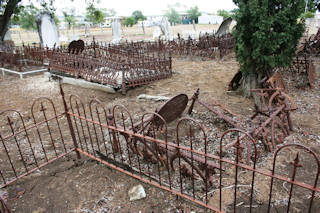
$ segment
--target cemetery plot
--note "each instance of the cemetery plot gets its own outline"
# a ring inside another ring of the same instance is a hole
[[[54,171],[52,175],[57,182],[48,186],[61,186],[62,182],[70,181],[68,187],[72,186],[74,180],[78,181],[74,188],[68,190],[63,187],[52,189],[56,194],[53,202],[63,203],[67,200],[72,200],[72,209],[76,209],[74,196],[71,192],[80,191],[81,196],[88,196],[82,205],[98,192],[105,193],[103,198],[93,198],[93,211],[102,210],[114,210],[109,204],[118,200],[126,202],[127,190],[116,199],[100,190],[106,185],[99,180],[109,172],[103,173],[101,164],[97,170],[87,167],[93,160],[119,172],[114,174],[113,191],[122,191],[125,187],[120,188],[117,181],[122,181],[123,185],[128,185],[128,178],[120,179],[120,172],[143,182],[181,197],[203,207],[219,212],[226,211],[275,210],[308,209],[312,212],[319,208],[319,162],[316,136],[320,127],[316,125],[312,127],[316,133],[304,133],[309,130],[293,122],[302,110],[315,105],[311,101],[304,103],[299,102],[303,96],[290,85],[282,86],[281,76],[276,75],[267,80],[264,88],[256,90],[261,99],[261,106],[255,106],[248,100],[225,95],[226,79],[230,79],[237,66],[232,60],[224,63],[209,61],[188,61],[182,58],[172,60],[180,65],[173,76],[171,54],[164,54],[169,49],[174,56],[197,56],[208,58],[213,56],[199,53],[208,46],[216,47],[220,40],[227,40],[221,48],[232,49],[233,41],[231,36],[218,37],[207,35],[199,40],[182,40],[146,42],[127,42],[109,45],[93,42],[83,47],[81,41],[70,47],[56,47],[46,52],[50,62],[50,71],[103,84],[110,84],[128,94],[122,101],[128,109],[117,102],[119,93],[114,95],[100,94],[104,102],[98,100],[99,93],[68,86],[67,96],[60,87],[60,92],[50,90],[51,98],[41,98],[32,103],[30,115],[11,110],[0,113],[1,117],[0,134],[1,159],[9,159],[1,166],[0,179],[3,186],[12,186],[12,182],[19,182],[23,176],[31,174],[34,178],[44,166],[69,159],[69,163],[60,165],[62,177]],[[172,98],[164,104],[137,103],[135,96],[142,91],[157,94],[168,93]],[[27,191],[28,195],[42,184],[35,183],[29,188],[29,184],[21,183],[26,190],[9,190],[13,193],[1,197],[10,197],[9,205],[25,206],[14,199]],[[83,167],[92,174],[79,181]],[[319,90],[315,78],[314,90],[307,95],[315,95]],[[127,91],[127,89],[153,82],[149,86]],[[154,198],[152,206],[162,201],[157,196],[151,193]],[[308,148],[302,139],[296,140],[297,135],[308,139]],[[71,163],[81,157],[85,162]],[[192,93],[200,86],[201,92]],[[104,177],[105,183],[113,178]],[[128,203],[125,210],[132,211]],[[287,92],[295,98],[295,103]],[[211,97],[219,96],[219,101]],[[60,209],[71,209],[67,206]],[[163,81],[155,81],[163,77]],[[177,95],[177,91],[184,92]],[[189,99],[187,95],[194,95]],[[233,105],[232,110],[228,106]]]
[[[259,144],[260,137],[254,138],[248,131],[239,129],[230,129],[228,119],[216,112],[218,118],[214,123],[223,118],[223,125],[212,126],[212,119],[203,119],[202,114],[194,112],[191,118],[185,116],[188,97],[184,94],[175,96],[154,113],[145,113],[141,116],[133,115],[124,106],[116,105],[107,110],[99,100],[93,99],[86,104],[76,95],[65,95],[61,88],[62,105],[45,98],[38,99],[32,104],[31,111],[32,117],[25,122],[20,113],[13,111],[6,111],[1,113],[3,123],[1,131],[1,144],[5,151],[1,153],[9,159],[8,163],[2,165],[2,184],[6,185],[36,171],[40,168],[67,155],[72,152],[77,156],[87,157],[144,182],[173,193],[214,211],[224,210],[228,208],[243,208],[233,205],[226,200],[227,187],[235,187],[235,200],[239,199],[251,208],[257,208],[255,203],[265,199],[258,196],[254,191],[263,191],[261,184],[266,185],[271,194],[266,198],[273,202],[289,197],[294,208],[301,208],[296,200],[301,193],[313,194],[320,191],[316,184],[313,188],[312,182],[319,174],[319,170],[311,170],[307,165],[319,166],[319,161],[315,154],[312,150],[301,145],[289,145],[265,144],[266,149],[271,147],[276,149],[272,172],[255,166],[262,166],[268,157],[260,152],[261,144]],[[277,193],[281,184],[292,184],[302,189],[295,189],[295,194],[285,192]],[[318,199],[313,195],[305,200],[306,204],[302,208],[318,208]],[[293,163],[293,169],[281,169],[278,164],[284,165],[283,159],[287,155],[293,155],[287,163]],[[302,178],[304,173],[296,168],[303,164],[303,171],[309,171],[310,177],[306,180]],[[248,194],[237,193],[238,185],[243,188],[244,184],[249,189],[242,189]],[[271,113],[262,109],[254,112],[265,116]],[[273,120],[278,109],[269,108],[273,113],[268,116]],[[216,104],[231,115],[236,114],[220,104]],[[280,110],[284,109],[279,101],[270,101],[277,106]],[[240,172],[244,173],[245,178],[240,177]],[[182,112],[184,118],[178,119]],[[209,132],[203,126],[210,127]],[[314,200],[314,206],[308,204]],[[264,180],[267,176],[271,182]],[[94,177],[90,177],[90,181],[94,181]],[[276,97],[273,92],[270,97]],[[195,106],[190,101],[189,106]]]
[[[109,45],[97,44],[94,42],[90,45],[86,45],[84,51],[78,54],[69,53],[67,49],[63,48],[58,48],[53,50],[50,56],[50,64],[49,68],[51,72],[58,73],[65,75],[72,76],[76,78],[82,78],[88,81],[109,85],[116,89],[121,89],[124,94],[127,89],[147,84],[154,81],[171,77],[172,73],[172,60],[170,55],[166,54],[147,54],[139,53],[137,48],[135,51],[131,51],[116,45]]]
[[[3,77],[7,73],[15,74],[20,76],[21,79],[26,75],[36,73],[47,71],[46,67],[47,63],[46,50],[40,47],[36,46],[31,46],[27,46],[17,47],[2,47],[2,50],[0,50],[0,67]]]

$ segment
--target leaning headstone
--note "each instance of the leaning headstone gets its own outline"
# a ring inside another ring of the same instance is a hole
[[[230,17],[226,19],[221,23],[221,24],[215,35],[217,36],[221,36],[226,34],[230,32],[230,26],[232,22],[232,18]]]
[[[121,31],[121,26],[120,22],[118,18],[115,18],[113,21],[112,25],[112,29],[113,39],[111,42],[112,43],[120,43],[122,36],[121,38],[122,29]]]
[[[172,31],[170,27],[170,24],[167,17],[163,17],[160,23],[160,27],[162,32],[165,36],[167,40],[171,40],[173,39],[173,35]]]
[[[0,50],[1,52],[1,49],[6,49],[10,48],[9,49],[14,47],[15,45],[14,41],[12,39],[10,30],[8,30],[5,35],[4,38],[3,44],[1,44]]]
[[[58,47],[59,45],[59,39],[57,27],[55,23],[54,18],[49,13],[43,12],[44,13],[40,13],[37,17],[37,21],[38,31],[41,43],[43,47],[53,48],[54,46]]]

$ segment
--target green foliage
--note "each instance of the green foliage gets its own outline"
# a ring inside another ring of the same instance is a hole
[[[230,13],[230,16],[234,21],[235,17],[236,12],[237,14],[238,9],[239,8],[236,8],[232,10],[228,13]]]
[[[56,15],[54,13],[53,16],[56,26],[59,26],[60,25],[60,21]]]
[[[35,30],[37,29],[36,18],[37,13],[38,15],[39,9],[37,8],[32,4],[29,5],[25,6],[19,13],[17,16],[17,18],[14,18],[14,20],[13,24],[21,25],[19,26],[22,28],[28,30]]]
[[[64,11],[63,13],[64,17],[64,21],[68,24],[68,29],[71,29],[71,27],[75,26],[77,21],[77,20],[73,14],[71,13],[72,14],[68,14],[68,13]]]
[[[128,26],[132,27],[135,23],[135,18],[132,16],[128,17],[127,17],[124,22],[124,25],[128,27]]]
[[[16,8],[16,9],[20,10],[11,18],[11,24],[15,25],[19,25],[22,28],[28,30],[35,30],[37,29],[36,18],[37,14],[41,11],[44,11],[50,13],[54,18],[57,25],[60,23],[59,19],[55,16],[54,11],[55,13],[55,8],[53,7],[52,3],[54,2],[51,1],[47,2],[41,2],[41,7],[40,9],[36,7],[31,3],[30,5],[22,6],[22,5]]]
[[[276,67],[286,67],[290,64],[294,56],[300,38],[304,31],[304,23],[297,21],[299,17],[304,11],[304,0],[279,0],[275,1],[263,0],[253,0],[249,1],[237,0],[233,0],[238,7],[239,8],[235,15],[235,19],[237,24],[233,31],[233,35],[235,39],[237,59],[240,65],[240,70],[244,75],[262,73],[260,74],[265,74]]]
[[[56,11],[56,8],[53,6],[54,0],[50,0],[48,1],[44,0],[40,0],[41,10],[42,11],[48,12],[49,14],[54,15]]]
[[[164,15],[168,18],[168,21],[172,24],[174,24],[181,23],[181,19],[179,13],[172,7],[170,7],[165,13]]]
[[[307,19],[308,18],[314,18],[315,15],[316,14],[310,11],[308,11],[304,13],[301,15],[301,18]]]
[[[138,21],[138,20],[142,21],[147,19],[146,18],[142,13],[141,11],[137,10],[138,11],[134,11],[132,14],[132,16],[135,20],[135,25]]]
[[[231,17],[231,13],[226,10],[221,9],[223,10],[218,10],[217,13],[218,16],[222,16],[224,20],[230,17]]]
[[[19,20],[18,14],[19,16],[20,10],[21,12],[24,8],[25,7],[21,4],[21,0],[10,0],[12,1],[4,0],[0,0],[0,28],[5,29],[1,26],[3,19],[6,8],[8,13],[9,10],[12,10],[12,14],[10,15],[11,17],[10,24],[17,25],[17,21]],[[6,24],[5,22],[4,24]]]
[[[196,24],[198,21],[198,17],[202,15],[201,14],[199,11],[198,6],[194,6],[196,7],[191,7],[188,11],[187,9],[187,14],[188,18],[192,19],[190,20],[195,20]]]
[[[86,9],[86,20],[94,25],[101,24],[105,22],[105,19],[106,15],[103,11],[103,10],[97,8],[92,4],[90,4]]]
[[[21,5],[22,0],[0,0],[0,42],[2,42],[5,35],[8,29],[9,24],[15,24],[19,22],[19,13],[23,11],[24,9],[25,8]],[[37,0],[40,4],[42,8],[42,11],[46,11],[53,15],[55,13],[55,9],[53,5],[54,0]],[[29,29],[29,27],[34,28],[33,26],[28,26]]]
[[[314,14],[317,10],[318,8],[319,10],[318,6],[320,2],[319,0],[308,0],[307,9],[306,7],[307,11],[308,11]]]

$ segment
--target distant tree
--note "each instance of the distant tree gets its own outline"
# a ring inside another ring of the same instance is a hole
[[[22,28],[28,30],[36,30],[37,28],[36,19],[36,15],[41,11],[32,4],[29,5],[25,6],[23,6],[20,8],[20,12],[11,19],[11,24],[15,25],[19,25]]]
[[[290,65],[295,55],[298,43],[304,31],[304,23],[298,21],[299,16],[304,12],[304,1],[300,0],[279,0],[275,1],[263,0],[253,0],[249,1],[237,0],[232,0],[239,8],[235,16],[235,21],[238,23],[233,31],[233,35],[235,39],[236,47],[236,56],[240,66],[240,70],[242,74],[242,88],[246,96],[252,96],[250,89],[258,88],[262,78],[269,76],[274,68],[279,67],[285,67]]]
[[[313,0],[315,1],[309,0],[305,5],[305,11],[301,16],[301,18],[307,19],[308,18],[312,18],[314,17],[316,12],[319,7],[320,10],[320,0]]]
[[[135,18],[132,16],[128,17],[124,20],[124,25],[128,27],[128,26],[132,27],[135,23]]]
[[[239,8],[236,8],[232,10],[228,13],[230,13],[230,16],[234,21],[235,17],[236,12],[237,14],[238,9]]]
[[[18,14],[22,11],[24,7],[21,5],[22,0],[0,0],[0,43],[2,42],[7,31],[11,20],[11,18],[13,22],[18,21]],[[43,9],[40,10],[49,12],[50,14],[54,14],[55,10],[55,9],[53,5],[54,0],[36,0],[41,3],[40,4],[42,8]]]
[[[38,0],[36,1],[40,1],[41,9],[39,10],[44,11],[54,16],[55,12],[56,12],[56,8],[53,5],[54,0]],[[72,1],[74,0],[70,0]]]
[[[71,14],[66,13],[68,12],[63,11],[64,19],[64,21],[68,24],[68,28],[70,31],[71,27],[72,27],[76,25],[77,20],[72,11]]]
[[[320,0],[308,0],[305,8],[305,12],[309,12],[308,11],[312,13],[314,13],[318,10],[320,9],[320,5],[318,4],[320,4]]]
[[[59,26],[60,25],[60,21],[58,17],[54,14],[53,15],[53,16],[56,26]]]
[[[86,9],[86,18],[85,16],[86,21],[87,21],[93,24],[94,25],[101,24],[105,22],[105,20],[106,14],[102,11],[104,10],[99,9],[94,6],[94,4],[90,4]]]
[[[224,20],[230,17],[231,17],[231,13],[226,10],[222,9],[223,10],[218,10],[217,13],[218,16],[222,16]]]
[[[132,16],[135,20],[135,24],[140,20],[141,21],[146,20],[146,18],[142,13],[141,11],[137,10],[133,12],[132,15]]]
[[[201,14],[199,11],[198,6],[194,6],[196,7],[192,7],[188,10],[187,11],[187,15],[190,19],[195,21],[195,23],[198,23],[198,17],[202,15]]]
[[[181,19],[179,13],[172,7],[170,7],[165,13],[164,15],[168,18],[168,20],[171,24],[171,25],[179,23],[181,23]]]

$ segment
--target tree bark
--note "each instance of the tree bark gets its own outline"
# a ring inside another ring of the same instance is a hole
[[[21,1],[22,0],[9,0],[6,5],[4,13],[0,15],[0,43],[2,43],[4,39],[6,33],[8,29],[8,25],[12,15],[14,12],[14,10]],[[0,0],[1,1],[3,0]]]
[[[255,92],[254,92],[250,90],[255,89],[262,88],[263,86],[262,80],[264,77],[264,75],[260,73],[252,73],[245,76],[243,76],[242,80],[241,89],[244,96],[248,98],[251,97],[253,98],[256,105],[260,108],[261,108],[261,97]]]

